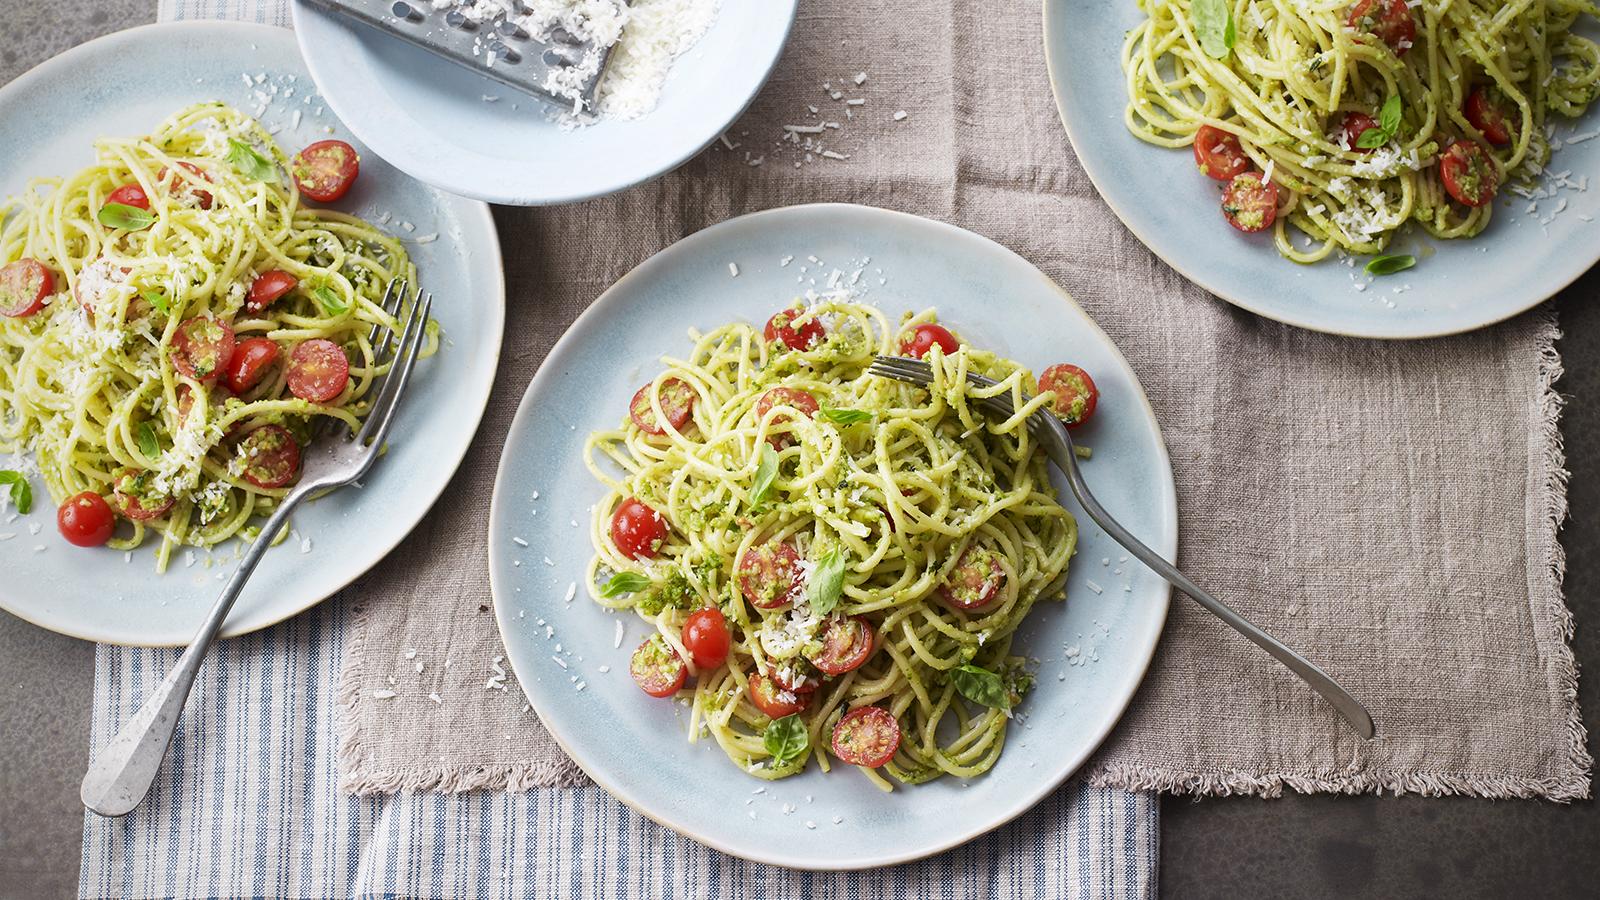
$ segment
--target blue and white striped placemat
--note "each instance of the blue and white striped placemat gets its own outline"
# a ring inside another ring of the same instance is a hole
[[[801,873],[738,860],[688,840],[634,813],[597,788],[351,797],[336,788],[336,692],[350,616],[343,600],[336,598],[280,626],[218,645],[198,680],[174,744],[151,795],[136,812],[115,821],[86,813],[80,888],[82,897],[412,897],[707,898],[711,900],[781,898],[1152,898],[1156,892],[1158,832],[1156,796],[1068,784],[1010,826],[920,864],[859,873]],[[177,651],[99,646],[91,733],[94,748],[108,740],[176,661]],[[287,25],[286,0],[160,0],[160,19],[223,17]]]

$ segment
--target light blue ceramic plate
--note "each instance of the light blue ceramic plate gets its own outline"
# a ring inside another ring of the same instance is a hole
[[[729,127],[762,87],[784,46],[799,0],[723,1],[716,20],[701,40],[675,63],[657,109],[634,121],[600,123],[583,129],[563,131],[549,117],[546,105],[418,48],[300,0],[293,3],[295,29],[312,72],[337,114],[376,152],[408,174],[453,193],[497,203],[522,206],[567,203],[609,194],[657,177],[699,153]]]
[[[1219,297],[1254,313],[1304,328],[1359,337],[1420,338],[1477,329],[1530,309],[1568,285],[1600,259],[1600,190],[1561,190],[1567,208],[1546,223],[1558,201],[1551,198],[1530,214],[1527,200],[1503,193],[1489,230],[1471,241],[1424,240],[1421,232],[1399,236],[1390,253],[1434,252],[1408,273],[1375,279],[1332,259],[1307,267],[1280,258],[1268,235],[1245,236],[1228,227],[1219,213],[1216,183],[1197,174],[1190,151],[1161,149],[1136,139],[1123,125],[1126,92],[1119,56],[1124,37],[1142,18],[1134,1],[1044,0],[1044,41],[1051,83],[1072,147],[1105,201],[1141,241],[1182,275]],[[1550,172],[1600,173],[1600,139],[1566,146],[1555,154]],[[1559,124],[1557,135],[1600,128],[1600,117],[1590,114],[1574,125]],[[1362,292],[1355,289],[1352,274],[1374,282]]]
[[[490,518],[490,563],[496,611],[505,646],[526,694],[556,739],[596,782],[641,813],[713,847],[745,858],[798,868],[845,869],[885,865],[927,856],[986,832],[1023,812],[1077,769],[1115,723],[1145,672],[1164,620],[1169,590],[1081,516],[1082,542],[1071,570],[1066,604],[1041,603],[1021,631],[1021,649],[1039,659],[1039,686],[1028,698],[996,769],[967,783],[945,780],[884,795],[853,770],[811,771],[775,784],[757,780],[732,765],[712,741],[685,743],[686,709],[642,695],[626,673],[629,656],[646,632],[633,614],[614,615],[591,602],[581,587],[570,605],[564,598],[593,553],[588,540],[589,508],[603,493],[581,462],[588,432],[617,426],[635,389],[658,367],[659,356],[686,352],[691,325],[704,330],[736,320],[760,323],[804,289],[825,284],[835,270],[887,313],[932,305],[969,340],[1039,368],[1068,359],[1090,370],[1103,393],[1096,419],[1078,436],[1095,450],[1084,474],[1106,506],[1169,559],[1176,547],[1176,510],[1171,469],[1156,421],[1133,373],[1107,336],[1062,290],[1020,256],[974,233],[910,215],[851,205],[814,205],[750,214],[707,229],[661,252],[622,278],[581,316],[551,352],[527,391],[504,448]],[[619,620],[627,635],[613,647]]]
[[[346,489],[307,505],[294,519],[296,531],[311,541],[307,554],[296,540],[269,551],[231,614],[224,633],[239,634],[270,625],[311,606],[359,576],[391,550],[423,516],[450,479],[476,428],[494,377],[504,318],[504,286],[497,235],[486,206],[421,186],[362,148],[361,176],[339,209],[376,221],[388,214],[390,231],[405,239],[424,283],[435,292],[434,312],[449,340],[437,356],[419,365],[387,453],[361,489]],[[191,22],[145,26],[106,36],[59,55],[0,90],[0,196],[15,194],[31,177],[69,174],[93,161],[92,141],[101,136],[145,133],[172,113],[193,102],[221,99],[253,115],[267,98],[259,117],[289,150],[331,135],[351,138],[318,101],[300,102],[315,91],[289,30],[243,23]],[[166,575],[155,575],[153,544],[131,553],[73,548],[58,535],[49,496],[36,478],[33,513],[0,526],[15,537],[0,543],[5,576],[0,607],[52,630],[97,641],[151,646],[188,642],[221,588],[220,575],[231,570],[232,544],[217,548],[213,565],[197,550],[189,567],[182,552]]]

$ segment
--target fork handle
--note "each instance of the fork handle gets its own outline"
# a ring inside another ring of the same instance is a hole
[[[95,757],[80,785],[80,798],[87,809],[106,817],[124,816],[138,806],[149,791],[167,751],[197,673],[241,591],[267,548],[307,492],[295,489],[266,522],[256,540],[251,543],[196,636],[170,672],[133,717],[127,721],[112,740]]]
[[[1052,461],[1066,474],[1071,490],[1082,507],[1103,530],[1147,566],[1231,627],[1259,646],[1300,677],[1335,708],[1363,738],[1371,740],[1376,732],[1371,716],[1361,703],[1319,667],[1252,623],[1196,584],[1170,563],[1127,531],[1094,498],[1080,472],[1068,436],[1063,439],[1058,436],[1057,440],[1045,439],[1043,444]]]

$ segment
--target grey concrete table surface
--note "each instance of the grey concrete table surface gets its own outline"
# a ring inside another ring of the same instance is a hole
[[[1318,795],[1280,798],[1165,799],[1162,808],[1161,894],[1176,898],[1404,896],[1590,898],[1600,882],[1600,808],[1594,801],[1564,805],[1535,801]],[[35,898],[70,896],[76,889],[83,815],[75,790],[88,759],[88,727],[93,671],[93,645],[52,634],[0,612],[0,897]],[[1574,649],[1581,666],[1600,662],[1600,450],[1600,274],[1597,268],[1557,299],[1567,337],[1560,343],[1568,373],[1559,387],[1572,398],[1563,425],[1570,468],[1572,517],[1562,537],[1570,558],[1566,592],[1580,625]],[[154,0],[0,0],[0,85],[60,51],[105,33],[154,20]],[[1600,723],[1600,688],[1591,677],[1581,681],[1580,694],[1587,723]]]

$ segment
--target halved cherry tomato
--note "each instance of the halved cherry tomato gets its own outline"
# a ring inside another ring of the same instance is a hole
[[[731,643],[730,635],[724,614],[718,608],[710,607],[693,612],[684,623],[681,633],[682,642],[691,655],[695,665],[702,669],[714,669],[722,665],[727,657]]]
[[[736,577],[743,595],[753,606],[763,609],[774,609],[799,598],[802,581],[799,553],[791,543],[784,541],[769,541],[749,548],[740,558],[736,570]]]
[[[163,166],[157,173],[157,181],[162,183],[169,193],[175,193],[180,187],[185,189],[189,198],[201,209],[211,209],[214,199],[211,193],[200,188],[181,176],[174,175],[168,179],[169,170]],[[197,165],[187,162],[180,162],[177,164],[197,178],[206,182],[212,181],[209,173]]]
[[[1491,202],[1497,193],[1500,177],[1498,167],[1488,150],[1476,141],[1459,140],[1449,146],[1440,157],[1440,174],[1444,187],[1455,200],[1470,207],[1481,207]]]
[[[226,378],[227,387],[235,394],[243,394],[254,388],[279,357],[281,352],[279,345],[266,337],[254,337],[239,343],[236,347],[227,369]]]
[[[238,457],[242,462],[242,476],[253,485],[267,489],[279,488],[288,484],[296,477],[300,464],[300,448],[289,431],[279,425],[264,425],[253,430],[246,435],[237,448]]]
[[[780,340],[791,349],[807,351],[825,338],[825,328],[819,320],[814,317],[796,326],[793,321],[803,313],[803,309],[797,306],[779,312],[771,317],[766,324],[763,334],[766,341]]]
[[[298,279],[290,273],[280,270],[269,270],[256,277],[251,284],[245,306],[246,311],[258,315],[298,285]]]
[[[1372,33],[1390,47],[1397,56],[1404,55],[1413,45],[1415,38],[1415,24],[1407,0],[1360,0],[1352,8],[1346,23],[1353,30]]]
[[[1051,408],[1053,413],[1070,427],[1081,425],[1092,417],[1097,407],[1098,390],[1093,380],[1086,371],[1075,365],[1062,363],[1047,367],[1039,378],[1039,391],[1051,391],[1056,394]]]
[[[660,698],[670,697],[683,687],[687,677],[687,666],[659,633],[652,635],[639,645],[630,659],[630,674],[641,689],[650,696]]]
[[[837,676],[853,670],[865,663],[875,649],[875,633],[870,623],[862,616],[835,616],[829,619],[824,635],[822,652],[811,662],[821,671],[829,675]]]
[[[149,199],[143,188],[138,183],[128,183],[115,189],[106,197],[106,204],[121,204],[149,211]]]
[[[102,496],[92,491],[85,491],[69,498],[58,510],[58,529],[65,539],[76,546],[89,547],[103,545],[113,534],[115,527],[115,515]]]
[[[847,712],[834,727],[831,741],[833,754],[847,764],[871,768],[876,768],[887,764],[897,751],[901,736],[899,725],[894,716],[886,709],[876,706],[862,706]]]
[[[230,326],[220,321],[205,317],[193,317],[182,322],[173,338],[169,352],[173,364],[180,373],[203,383],[215,381],[226,369],[235,349],[235,336]]]
[[[1490,143],[1497,146],[1509,145],[1513,139],[1513,128],[1504,110],[1494,97],[1499,93],[1486,85],[1479,85],[1472,90],[1465,104],[1464,112],[1470,123],[1483,134]]]
[[[899,349],[902,356],[920,359],[928,354],[934,345],[938,345],[945,355],[954,354],[959,348],[959,342],[949,330],[937,324],[923,324],[917,326],[907,335],[900,340]]]
[[[347,193],[359,173],[359,156],[350,144],[337,140],[322,140],[309,145],[294,156],[290,164],[290,172],[300,192],[315,201],[325,203],[336,201]]]
[[[1278,189],[1274,182],[1264,182],[1260,173],[1248,172],[1235,178],[1223,193],[1222,210],[1226,219],[1234,228],[1246,233],[1260,232],[1272,226],[1277,215]]]
[[[613,515],[611,526],[611,534],[613,541],[621,552],[631,560],[655,557],[668,536],[668,523],[657,511],[634,498],[629,497],[620,503]]]
[[[992,549],[974,544],[969,545],[958,560],[957,565],[941,588],[941,593],[946,602],[957,608],[968,611],[980,609],[996,600],[1006,581],[1006,575],[998,553]]]
[[[44,305],[44,300],[54,292],[54,273],[34,258],[23,258],[0,267],[0,314],[14,318],[30,316],[39,311]]]
[[[1373,152],[1373,148],[1364,148],[1359,146],[1358,142],[1362,134],[1370,130],[1380,128],[1379,123],[1370,116],[1359,112],[1348,112],[1342,122],[1343,141],[1351,152],[1366,154]]]
[[[1204,176],[1221,181],[1228,181],[1249,169],[1251,162],[1243,150],[1238,137],[1228,131],[1203,124],[1196,133],[1193,145],[1193,151],[1198,169]]]
[[[122,514],[130,520],[149,520],[165,515],[174,506],[176,498],[166,493],[155,490],[151,483],[154,477],[152,472],[129,467],[119,470],[113,483],[114,492],[113,496]]]
[[[689,383],[677,378],[668,378],[661,385],[659,396],[660,406],[672,428],[677,431],[681,431],[690,418],[697,395]],[[630,402],[630,417],[636,426],[646,433],[658,436],[665,435],[666,431],[659,423],[652,407],[650,394],[651,384],[647,384],[636,393]]]
[[[818,402],[812,394],[803,390],[784,387],[777,387],[767,391],[758,399],[755,409],[758,419],[763,419],[775,406],[790,406],[808,417],[813,417],[819,408]],[[793,435],[786,433],[769,433],[768,443],[777,449],[782,449],[793,442]],[[789,420],[788,416],[779,416],[773,421],[774,427]]]
[[[762,713],[775,720],[797,713],[806,708],[812,696],[809,692],[798,693],[781,687],[772,680],[753,673],[749,681],[749,695],[752,702]]]
[[[349,361],[343,349],[331,341],[318,338],[306,341],[295,347],[290,356],[286,380],[291,392],[298,398],[315,403],[328,403],[343,394],[349,379]]]

